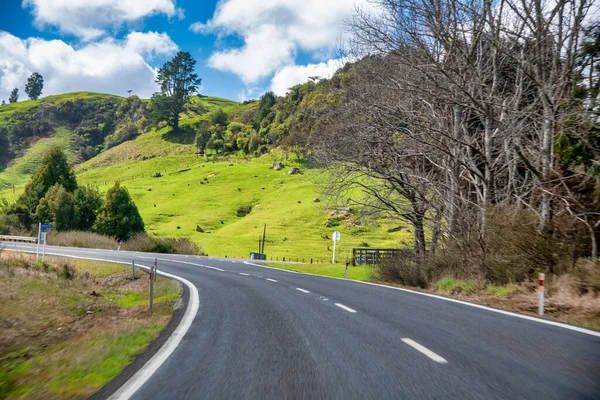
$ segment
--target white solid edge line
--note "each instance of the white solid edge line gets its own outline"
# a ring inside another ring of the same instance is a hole
[[[277,280],[269,278],[266,278],[266,280],[273,282],[279,282]]]
[[[447,360],[435,353],[423,346],[409,338],[401,338],[402,341],[415,349],[428,357],[437,363],[446,364],[448,363]]]
[[[244,261],[245,264],[250,265],[256,266],[258,267],[270,269],[280,271],[296,274],[300,274],[299,272],[285,269],[281,268],[271,267],[253,263],[246,261]],[[318,276],[320,275],[316,275],[314,276]]]
[[[225,270],[215,267],[194,263],[182,261],[172,260],[166,260],[164,261],[179,263],[191,265],[216,270],[221,272],[225,272]]]
[[[295,289],[304,293],[310,293],[310,291],[300,288],[297,288]]]
[[[335,305],[336,306],[347,311],[351,313],[356,313],[356,311],[355,310],[344,305],[340,303],[334,303]]]
[[[141,368],[124,384],[114,393],[107,399],[112,400],[123,400],[128,399],[142,386],[146,383],[149,379],[164,362],[175,350],[190,327],[199,309],[199,295],[196,287],[189,281],[179,276],[160,271],[158,271],[158,275],[175,279],[185,284],[190,289],[190,297],[186,311],[178,326],[163,345],[145,365]],[[130,265],[128,262],[115,261],[106,259],[74,256],[48,252],[47,254],[73,258],[94,260],[119,264]],[[151,268],[141,265],[135,265],[137,267],[149,270]]]
[[[600,332],[584,328],[550,320],[543,319],[531,316],[493,308],[482,305],[428,293],[421,292],[408,289],[369,282],[326,276],[303,272],[299,274],[314,276],[321,278],[338,280],[380,287],[428,297],[472,307],[509,316],[565,329],[593,336],[600,337]],[[266,268],[289,272],[298,274],[298,272],[288,270],[281,268],[269,267],[247,262],[245,264]]]

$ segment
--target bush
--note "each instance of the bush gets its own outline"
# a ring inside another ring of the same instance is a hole
[[[0,257],[0,269],[5,270],[10,276],[14,275],[17,269],[22,269],[41,272],[48,274],[53,274],[62,279],[69,280],[73,280],[76,275],[76,270],[70,262],[66,261],[62,261],[54,265],[43,261],[32,261],[21,256],[17,256],[13,255],[8,257]]]
[[[48,234],[48,245],[73,247],[107,249],[118,249],[118,243],[116,239],[112,237],[91,232],[77,231],[71,231],[67,232],[52,232]]]
[[[455,279],[451,277],[445,277],[436,283],[435,286],[437,288],[449,292],[453,294],[461,293],[470,294],[474,294],[482,289],[481,284],[473,280],[461,280]]]
[[[242,206],[238,208],[236,213],[238,217],[243,217],[247,215],[251,212],[252,207],[250,206]]]
[[[198,255],[204,255],[203,251],[194,243],[190,240],[185,238],[173,239],[175,238],[153,238],[144,233],[138,233],[126,242],[121,243],[121,250],[160,253]],[[90,232],[74,231],[68,232],[51,232],[48,236],[48,244],[59,246],[87,248],[110,249],[115,250],[119,247],[119,243],[115,238],[108,236]]]
[[[579,259],[576,263],[573,269],[573,275],[577,278],[579,292],[582,294],[593,292],[596,296],[600,291],[600,265],[599,263],[584,259]]]
[[[135,251],[157,253],[174,254],[205,255],[198,246],[190,240],[186,238],[155,238],[143,233],[135,235],[121,246],[123,250]]]
[[[428,283],[427,274],[423,266],[416,262],[412,256],[400,256],[388,259],[377,265],[375,267],[372,273],[374,279],[386,282],[397,282],[403,285],[424,288],[428,288]]]
[[[444,276],[451,276],[461,279],[474,279],[496,285],[504,285],[523,282],[536,279],[539,272],[558,274],[564,273],[572,263],[576,245],[570,241],[559,231],[549,232],[538,232],[538,219],[530,211],[498,209],[488,214],[488,225],[485,235],[485,242],[474,245],[473,238],[479,236],[475,229],[465,232],[463,237],[457,237],[449,240],[445,248],[440,250],[434,255],[430,255],[426,261],[428,270],[434,272],[432,277],[438,279]]]

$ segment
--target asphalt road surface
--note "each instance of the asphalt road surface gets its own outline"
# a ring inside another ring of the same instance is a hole
[[[239,260],[116,251],[47,247],[47,253],[128,262],[149,266],[158,257],[159,270],[185,278],[198,290],[199,307],[181,341],[156,371],[131,397],[138,399],[600,399],[600,335],[595,331],[578,331],[406,291],[249,265]],[[3,243],[1,247],[24,251],[35,249],[32,245]]]

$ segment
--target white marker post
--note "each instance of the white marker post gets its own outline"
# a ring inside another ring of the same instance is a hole
[[[150,285],[149,286],[149,309],[152,309],[153,305],[153,299],[154,279],[153,277],[154,273],[154,268],[152,265],[150,268],[149,281]]]
[[[334,243],[332,260],[332,264],[335,264],[335,260],[336,246],[337,243],[340,239],[340,233],[339,231],[335,231],[332,236],[333,241]]]
[[[36,249],[36,260],[40,259],[39,258],[40,249],[41,231],[41,221],[38,226],[37,246]]]
[[[541,316],[545,315],[544,314],[544,286],[545,274],[540,272],[539,277],[539,295],[538,314]]]

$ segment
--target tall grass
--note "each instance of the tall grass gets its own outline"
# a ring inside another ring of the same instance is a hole
[[[136,235],[120,245],[122,250],[159,253],[197,255],[204,255],[203,251],[194,243],[188,239],[184,238],[174,238],[152,237],[144,233]],[[79,231],[71,231],[67,232],[53,232],[48,235],[48,244],[59,246],[104,249],[110,249],[115,250],[119,248],[119,244],[117,240],[112,237],[91,232]]]

